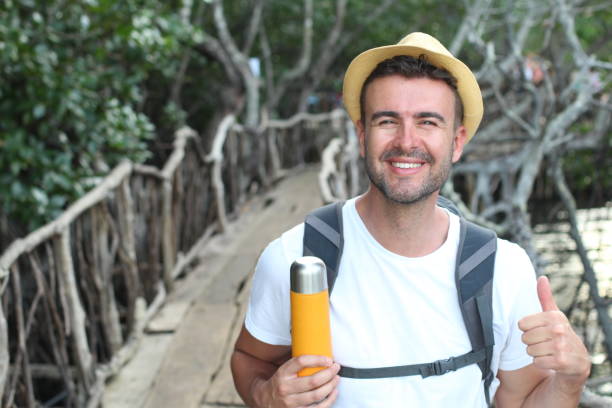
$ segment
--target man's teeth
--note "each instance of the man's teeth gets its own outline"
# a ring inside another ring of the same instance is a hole
[[[401,168],[405,169],[410,168],[417,168],[422,166],[424,164],[420,163],[413,163],[397,162],[393,162],[391,163],[393,167]]]

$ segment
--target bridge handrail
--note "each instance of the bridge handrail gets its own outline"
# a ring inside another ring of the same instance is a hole
[[[320,154],[324,143],[333,136],[326,133],[343,131],[344,112],[338,110],[325,114],[300,114],[286,120],[269,120],[253,131],[237,123],[231,114],[221,122],[208,154],[202,154],[203,149],[195,131],[185,127],[176,132],[172,152],[162,168],[123,161],[112,170],[107,177],[54,220],[23,238],[15,240],[0,256],[0,301],[0,344],[0,405],[13,403],[20,383],[24,405],[39,404],[35,381],[42,377],[65,385],[66,406],[97,406],[102,398],[105,381],[117,372],[133,355],[148,322],[163,303],[178,277],[188,268],[212,234],[224,230],[227,214],[232,214],[253,190],[249,160],[257,165],[263,179],[280,177],[286,169],[302,164],[308,149],[316,149]],[[46,349],[47,361],[36,354],[40,348]],[[25,341],[32,336],[40,342]],[[332,126],[321,127],[327,121]]]

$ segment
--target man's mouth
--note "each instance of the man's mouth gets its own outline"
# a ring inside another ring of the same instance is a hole
[[[381,160],[389,162],[393,167],[400,168],[417,168],[429,163],[433,163],[433,157],[428,153],[422,150],[414,150],[406,152],[398,148],[394,148],[385,152],[381,156]]]
[[[422,163],[418,163],[398,162],[391,162],[391,165],[394,167],[404,169],[417,168],[422,166],[424,164]]]

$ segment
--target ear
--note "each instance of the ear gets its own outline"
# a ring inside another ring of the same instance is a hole
[[[360,151],[360,155],[362,158],[365,157],[365,127],[362,119],[355,121],[354,124],[356,129],[359,142]]]
[[[455,163],[460,159],[462,154],[464,145],[467,143],[467,133],[464,125],[460,125],[454,132],[452,162]]]

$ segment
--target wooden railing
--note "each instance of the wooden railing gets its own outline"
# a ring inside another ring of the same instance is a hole
[[[0,257],[0,393],[2,406],[36,406],[99,407],[106,380],[117,372],[134,354],[147,323],[160,307],[175,281],[197,257],[199,251],[213,234],[224,230],[228,221],[248,196],[268,186],[288,169],[304,164],[310,158],[317,159],[329,140],[345,130],[346,116],[339,110],[326,114],[314,115],[302,114],[285,121],[266,121],[257,129],[244,129],[230,114],[222,121],[209,152],[204,149],[202,141],[192,129],[184,128],[177,132],[173,150],[162,169],[126,161],[117,166],[98,186],[67,209],[59,218],[10,245]]]

